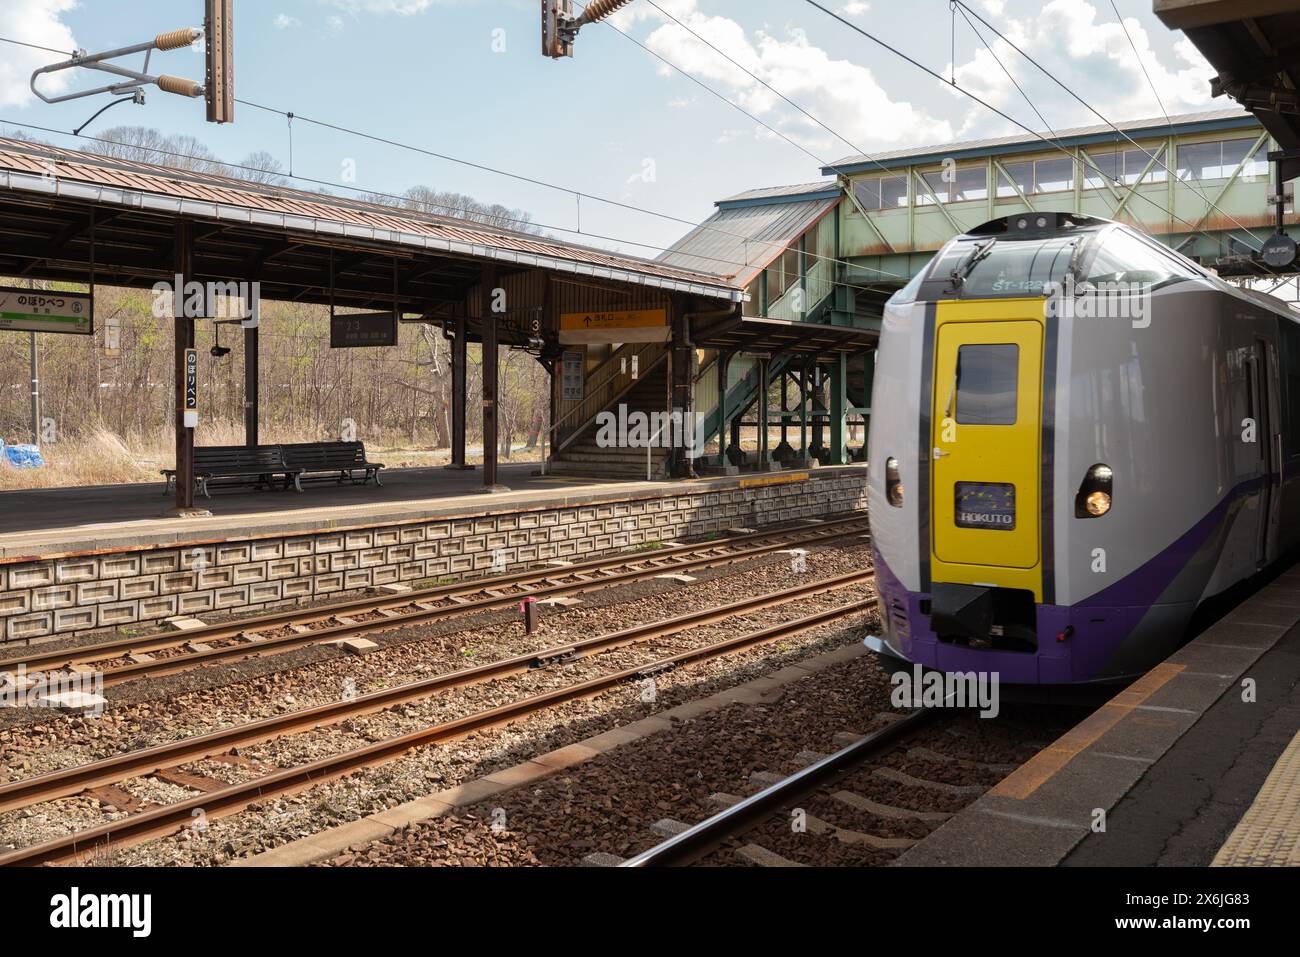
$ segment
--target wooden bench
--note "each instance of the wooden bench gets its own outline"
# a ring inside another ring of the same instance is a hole
[[[283,477],[283,489],[292,487],[301,492],[300,478],[304,469],[286,463],[282,446],[249,446],[198,447],[194,448],[196,488],[208,499],[211,487],[272,487],[275,477]],[[168,481],[163,495],[175,493],[176,469],[164,469],[160,471]]]
[[[333,480],[338,484],[348,481],[358,484],[358,474],[362,473],[359,484],[366,484],[373,478],[377,486],[383,486],[378,473],[386,466],[368,461],[363,442],[327,442],[286,444],[282,446],[286,464],[301,471],[301,480],[321,482]]]

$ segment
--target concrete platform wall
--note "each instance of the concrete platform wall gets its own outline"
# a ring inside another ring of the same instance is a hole
[[[411,583],[489,574],[498,555],[510,572],[530,563],[555,559],[583,560],[646,543],[698,536],[736,526],[753,527],[801,518],[814,518],[865,508],[864,476],[860,470],[830,470],[798,482],[774,474],[767,485],[736,481],[735,487],[604,499],[573,505],[532,505],[511,510],[480,510],[430,519],[330,529],[306,534],[259,534],[240,539],[127,547],[40,560],[0,564],[0,629],[5,643],[160,621],[171,616],[250,611],[288,603],[315,600],[394,583]],[[256,516],[268,530],[275,528],[273,516]]]

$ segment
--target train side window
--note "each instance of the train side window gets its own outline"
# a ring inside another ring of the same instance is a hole
[[[1017,396],[1019,349],[1017,344],[969,344],[958,347],[956,374],[956,421],[960,424],[993,425],[1013,425],[1017,419]]]

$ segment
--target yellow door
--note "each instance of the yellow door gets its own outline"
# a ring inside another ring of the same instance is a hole
[[[941,302],[937,308],[931,454],[933,543],[932,580],[1029,589],[1041,597],[1040,558],[1040,511],[1043,303],[1037,300]]]

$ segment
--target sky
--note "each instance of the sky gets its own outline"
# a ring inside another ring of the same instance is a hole
[[[224,160],[237,161],[257,150],[271,155],[297,175],[362,190],[395,193],[420,184],[524,210],[557,237],[651,257],[710,215],[715,201],[750,188],[816,181],[821,167],[849,155],[1021,132],[1014,126],[803,0],[633,0],[609,21],[583,27],[570,60],[541,56],[539,0],[237,0],[235,8],[235,91],[244,100],[561,187],[557,189],[303,122],[239,104],[232,124],[207,124],[202,103],[148,88],[145,106],[118,105],[85,129],[87,136],[123,123],[196,137]],[[1233,106],[1209,96],[1211,70],[1183,35],[1164,28],[1146,0],[968,0],[970,7],[1111,121]],[[943,0],[820,0],[820,4],[1036,130],[1094,123],[1097,117],[972,17],[981,36]],[[2,0],[0,37],[64,49],[108,50],[202,21],[202,0]],[[67,132],[109,101],[104,95],[48,106],[27,89],[30,72],[58,56],[0,42],[0,130],[26,124]],[[203,80],[202,54],[189,48],[154,55],[151,71]],[[46,94],[103,85],[104,74],[70,70],[43,79]],[[77,146],[71,136],[25,130],[59,145]],[[694,37],[674,18],[721,50],[741,69]],[[780,99],[772,88],[794,101],[815,121]],[[653,210],[653,216],[600,200]]]

